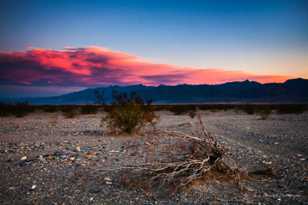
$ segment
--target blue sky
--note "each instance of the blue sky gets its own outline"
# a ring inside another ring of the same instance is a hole
[[[4,52],[11,51],[15,52],[33,48],[39,48],[60,50],[66,47],[81,47],[96,46],[124,52],[137,56],[152,62],[199,68],[220,68],[228,70],[240,70],[262,75],[283,75],[308,78],[308,1],[302,0],[225,0],[217,1],[213,0],[193,1],[176,0],[137,1],[128,0],[122,1],[85,1],[29,0],[25,1],[9,0],[1,0],[0,5],[0,25],[1,29],[0,50]]]

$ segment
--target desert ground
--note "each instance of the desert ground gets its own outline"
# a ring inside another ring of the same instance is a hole
[[[154,129],[150,127],[142,132],[133,136],[125,135],[116,136],[109,134],[101,124],[102,113],[76,116],[68,119],[59,113],[47,113],[37,112],[18,118],[12,116],[0,118],[0,204],[308,204],[308,113],[296,114],[272,114],[265,120],[256,115],[249,115],[245,113],[230,111],[221,111],[217,112],[201,111],[202,118],[206,128],[226,149],[231,164],[246,173],[248,177],[239,180],[235,183],[231,181],[212,178],[193,184],[187,189],[171,193],[163,188],[146,189],[142,186],[129,186],[126,182],[135,177],[130,170],[151,163],[165,163],[178,156],[171,156],[173,143],[172,133],[192,134],[193,120],[188,114],[176,115],[167,111],[158,111],[159,120]],[[148,178],[141,178],[145,183]]]

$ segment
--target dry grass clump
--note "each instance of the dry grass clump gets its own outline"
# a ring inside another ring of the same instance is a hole
[[[150,107],[151,102],[146,102],[136,93],[129,93],[131,94],[123,93],[114,93],[113,95],[114,99],[111,110],[107,114],[102,120],[102,123],[106,123],[108,128],[111,132],[116,134],[123,133],[132,134],[137,132],[147,124],[151,124],[153,125],[157,118],[154,112]]]

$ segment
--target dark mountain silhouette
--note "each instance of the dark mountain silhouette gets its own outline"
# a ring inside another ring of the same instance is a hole
[[[308,80],[298,78],[300,79],[292,79],[282,83],[273,83],[263,84],[252,81],[232,82],[215,85],[185,85],[187,84],[172,86],[161,85],[156,87],[152,86],[135,85],[129,86],[112,86],[86,89],[81,91],[54,97],[36,98],[30,98],[18,99],[34,104],[92,104],[96,102],[95,92],[104,93],[104,99],[106,103],[110,103],[112,100],[112,92],[114,91],[131,93],[129,92],[136,92],[145,99],[151,99],[155,104],[174,103],[223,103],[227,102],[250,103],[308,103]]]

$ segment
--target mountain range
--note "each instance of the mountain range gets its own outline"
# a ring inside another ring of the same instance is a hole
[[[26,101],[32,104],[93,104],[97,103],[96,94],[99,93],[103,94],[104,103],[111,103],[113,91],[130,93],[131,92],[137,92],[143,99],[152,100],[154,104],[166,104],[189,103],[271,103],[308,103],[308,79],[297,78],[299,79],[291,79],[281,83],[271,83],[263,84],[253,81],[230,82],[221,84],[213,85],[204,84],[200,85],[187,85],[185,84],[173,86],[162,85],[158,86],[130,85],[131,86],[111,86],[95,88],[90,88],[80,91],[53,97],[24,98],[9,100],[11,102],[19,102]],[[8,99],[2,101],[8,102]]]

